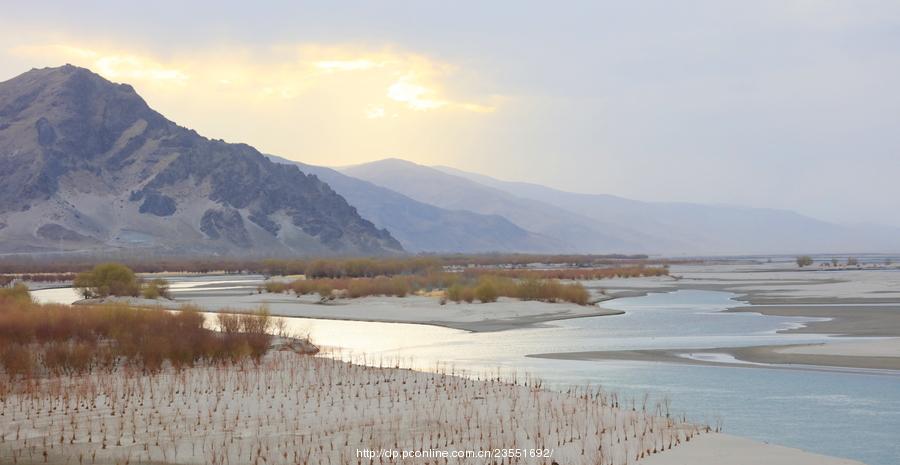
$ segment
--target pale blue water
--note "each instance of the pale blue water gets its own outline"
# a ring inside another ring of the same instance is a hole
[[[626,315],[565,320],[536,327],[492,333],[473,333],[432,326],[290,318],[290,327],[297,332],[309,333],[316,343],[346,348],[343,356],[373,364],[396,364],[432,370],[440,361],[456,369],[476,372],[528,373],[539,377],[553,387],[591,383],[639,400],[647,393],[652,399],[669,398],[673,412],[686,413],[689,419],[714,424],[719,417],[728,433],[829,455],[856,459],[872,465],[900,464],[900,372],[883,372],[879,374],[757,368],[714,367],[663,363],[555,360],[525,357],[529,354],[555,352],[630,349],[722,347],[824,341],[827,335],[779,335],[775,331],[805,323],[811,319],[762,316],[758,314],[719,312],[736,304],[731,293],[701,291],[682,291],[621,299],[605,303],[605,307],[624,310]],[[242,294],[255,287],[258,278],[250,277],[180,279],[173,288],[177,298],[200,299],[205,295]],[[41,299],[65,301],[72,290],[50,290],[34,292]]]

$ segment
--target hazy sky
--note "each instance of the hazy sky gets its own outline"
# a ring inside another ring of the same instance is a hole
[[[789,208],[834,221],[900,223],[900,1],[778,1],[464,2],[193,2],[156,0],[151,2],[7,2],[0,17],[0,81],[35,67],[56,66],[69,62],[90,68],[117,82],[130,82],[162,114],[209,137],[250,143],[261,150],[313,164],[344,165],[393,156],[421,163],[447,165],[513,180],[533,181],[573,191],[614,194],[646,200],[680,200]]]

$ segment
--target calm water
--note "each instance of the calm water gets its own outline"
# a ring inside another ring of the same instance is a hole
[[[824,341],[827,336],[775,334],[777,330],[803,324],[811,319],[770,317],[749,313],[720,313],[724,309],[735,304],[730,293],[699,291],[680,291],[606,302],[603,306],[624,310],[626,315],[565,320],[538,327],[492,333],[477,333],[420,325],[289,318],[291,330],[309,334],[319,344],[343,348],[342,356],[373,364],[397,364],[431,370],[440,363],[470,372],[531,373],[553,386],[591,383],[641,400],[646,393],[654,399],[670,398],[673,411],[686,413],[691,420],[713,423],[720,417],[729,433],[816,452],[859,460],[874,465],[900,464],[900,373],[869,374],[756,368],[709,367],[663,363],[568,361],[524,357],[536,353],[622,349],[699,348]],[[177,279],[172,285],[176,299],[189,299],[247,293],[259,281],[253,277]],[[76,297],[70,288],[35,291],[36,298],[47,301],[70,302]]]

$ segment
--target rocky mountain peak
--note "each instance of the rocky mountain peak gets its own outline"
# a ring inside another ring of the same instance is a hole
[[[274,164],[250,145],[211,140],[170,121],[149,107],[130,85],[113,83],[87,69],[67,65],[55,68],[33,69],[0,85],[0,222],[20,225],[3,229],[0,234],[35,248],[49,247],[48,237],[58,238],[55,248],[95,246],[147,247],[201,252],[263,254],[278,251],[296,253],[381,253],[403,249],[387,231],[377,229],[324,183],[294,167]],[[50,223],[43,216],[53,218],[53,235],[36,233]]]

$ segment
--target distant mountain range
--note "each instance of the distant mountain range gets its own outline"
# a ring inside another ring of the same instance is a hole
[[[398,192],[416,200],[442,207],[504,216],[523,229],[563,243],[561,251],[588,252],[631,252],[686,255],[823,252],[871,252],[900,250],[900,229],[881,226],[853,226],[834,224],[785,210],[669,202],[642,202],[609,195],[571,193],[531,183],[510,182],[446,167],[428,167],[397,159],[387,159],[340,169],[343,173]]]
[[[527,231],[500,215],[475,213],[471,211],[440,208],[431,204],[415,200],[393,190],[343,174],[335,169],[296,162],[270,155],[270,159],[277,162],[295,165],[305,172],[314,175],[328,184],[358,210],[361,215],[374,223],[377,227],[388,229],[410,252],[518,252],[522,251],[551,252],[562,250],[563,246],[559,241]]]
[[[75,251],[95,252],[134,251],[173,255],[224,254],[228,255],[377,254],[402,252],[402,246],[389,232],[377,229],[325,183],[293,167],[272,162],[252,147],[204,138],[192,130],[178,126],[150,108],[130,85],[112,83],[88,70],[68,65],[57,68],[35,69],[0,84],[0,253]]]
[[[410,252],[511,252],[709,254],[900,251],[900,233],[889,227],[853,227],[821,221],[791,211],[684,203],[642,202],[609,195],[576,194],[529,183],[508,182],[447,167],[429,167],[394,158],[338,169],[309,165],[262,153],[247,145],[207,139],[153,111],[129,85],[112,83],[88,70],[67,65],[30,71],[0,84],[0,254],[137,251],[166,255],[237,255],[241,256],[364,255]]]

